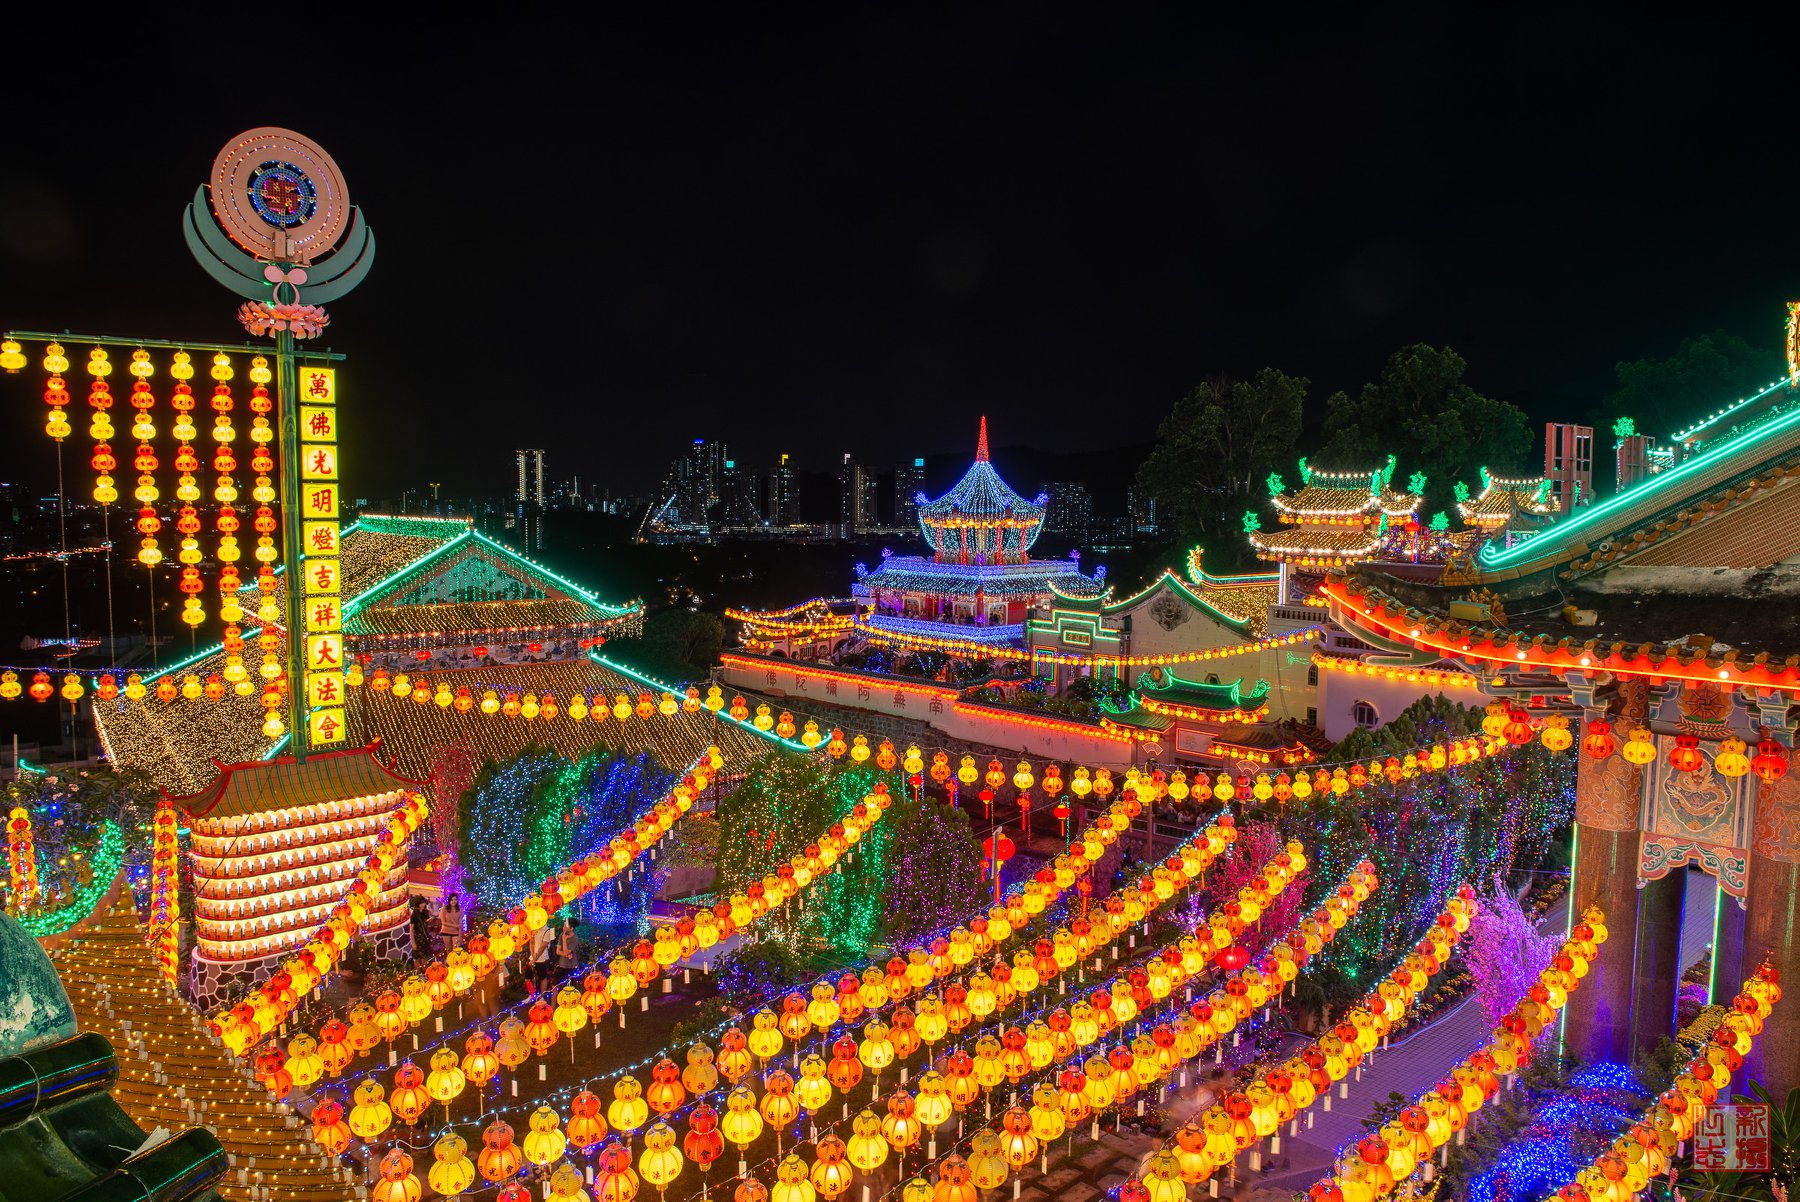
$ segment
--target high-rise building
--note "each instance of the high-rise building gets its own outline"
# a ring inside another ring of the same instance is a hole
[[[1546,423],[1544,476],[1550,480],[1564,514],[1571,513],[1578,503],[1585,504],[1592,500],[1593,428],[1588,426],[1552,422]]]
[[[849,453],[843,453],[838,472],[839,502],[839,524],[843,532],[847,533],[855,529],[856,521],[857,467]]]
[[[1127,489],[1128,526],[1133,537],[1140,535],[1154,535],[1158,531],[1156,497],[1140,486],[1134,484]]]
[[[1041,485],[1041,491],[1048,496],[1048,509],[1045,525],[1046,532],[1068,535],[1079,539],[1087,536],[1092,517],[1092,497],[1088,486],[1082,482],[1048,482]]]
[[[799,521],[797,484],[794,470],[790,463],[788,454],[782,452],[777,463],[769,469],[766,492],[767,506],[766,512],[768,523],[776,527],[793,525]]]
[[[727,451],[725,444],[698,437],[671,469],[671,488],[675,501],[675,515],[681,523],[692,526],[702,526],[708,523],[711,510],[720,503]]]
[[[544,478],[544,451],[540,449],[520,449],[515,451],[516,469],[516,484],[512,519],[508,528],[513,531],[516,544],[523,550],[541,550],[543,546],[543,515],[545,507]]]
[[[894,499],[894,525],[900,527],[911,527],[917,524],[917,504],[924,488],[924,459],[916,458],[909,463],[896,465],[893,495]]]
[[[763,504],[758,494],[760,481],[755,473],[739,467],[735,460],[725,459],[719,488],[723,525],[743,527],[763,525]]]
[[[854,497],[855,501],[854,524],[859,530],[879,526],[878,503],[878,473],[872,466],[857,464],[854,471]]]

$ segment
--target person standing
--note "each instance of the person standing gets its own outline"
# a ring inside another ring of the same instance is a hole
[[[464,918],[457,895],[452,893],[445,902],[438,916],[438,927],[442,951],[446,953],[458,945],[464,932]]]

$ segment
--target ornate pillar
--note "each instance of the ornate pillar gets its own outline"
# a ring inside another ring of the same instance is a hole
[[[1792,766],[1773,786],[1758,782],[1748,872],[1743,958],[1743,968],[1752,969],[1767,955],[1779,973],[1785,996],[1774,1008],[1745,1065],[1746,1078],[1761,1081],[1778,1100],[1800,1084],[1800,776]],[[1741,971],[1728,987],[1734,992],[1743,975]]]
[[[1640,1057],[1653,1050],[1661,1039],[1675,1032],[1675,1005],[1682,968],[1680,946],[1688,869],[1678,867],[1659,879],[1648,881],[1637,893],[1637,941],[1634,988],[1631,996],[1632,1058]]]
[[[1585,754],[1578,755],[1576,795],[1574,861],[1571,888],[1571,923],[1592,903],[1601,906],[1609,933],[1580,988],[1574,991],[1564,1012],[1564,1047],[1572,1054],[1587,1060],[1629,1061],[1631,1046],[1631,1003],[1637,954],[1637,872],[1640,848],[1639,821],[1644,773],[1617,754],[1597,760]],[[1643,720],[1648,692],[1641,684],[1626,682],[1621,686],[1622,714],[1615,722],[1621,727]],[[1604,710],[1588,708],[1587,720],[1608,718]]]

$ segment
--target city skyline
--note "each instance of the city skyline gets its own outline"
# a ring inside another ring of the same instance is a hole
[[[686,411],[752,463],[786,452],[809,468],[843,452],[882,462],[894,423],[907,425],[912,455],[950,454],[977,413],[1056,452],[1146,443],[1171,405],[1198,382],[1274,366],[1311,379],[1314,411],[1331,391],[1361,387],[1394,349],[1421,340],[1465,355],[1472,385],[1543,420],[1587,420],[1619,361],[1673,353],[1682,338],[1724,327],[1760,347],[1777,345],[1779,304],[1796,291],[1781,208],[1797,168],[1785,154],[1786,105],[1777,81],[1736,71],[1720,30],[1620,29],[1596,15],[1572,14],[1556,42],[1491,30],[1473,60],[1450,14],[1393,31],[1328,20],[1266,38],[1256,22],[1215,28],[1195,16],[1147,14],[1111,25],[970,15],[954,33],[894,14],[840,13],[792,40],[737,14],[702,33],[648,13],[619,21],[594,72],[542,38],[434,29],[430,55],[369,74],[347,59],[317,65],[304,97],[245,99],[220,89],[150,89],[132,101],[143,123],[168,137],[109,136],[97,147],[156,204],[135,217],[172,228],[219,141],[252,120],[310,129],[356,170],[351,199],[391,217],[381,243],[384,268],[344,303],[325,341],[345,354],[346,438],[384,454],[346,457],[347,488],[367,496],[394,478],[485,490],[492,444],[553,447],[587,478],[639,493],[659,481],[666,414]],[[130,254],[112,254],[118,215],[60,129],[106,122],[112,96],[62,88],[63,122],[18,130],[0,178],[0,298],[24,299],[44,328],[196,339],[235,336],[218,298],[169,285],[194,271],[180,239],[133,238]],[[417,203],[418,163],[454,161],[467,130],[508,129],[504,169],[479,210]],[[569,181],[597,235],[573,250],[530,234],[561,204],[526,182],[581,132],[611,144],[606,166],[582,161]],[[408,105],[448,70],[465,82],[397,149],[370,114]],[[422,334],[421,298],[444,296],[483,353],[441,350]],[[531,117],[487,69],[509,55],[547,64]],[[572,341],[518,334],[558,311],[583,315]],[[146,33],[133,52],[176,59],[192,47],[168,29]],[[572,387],[594,400],[597,421],[544,398]],[[14,442],[31,433],[31,414],[0,418]],[[1193,130],[1233,120],[1197,154]],[[146,280],[159,298],[148,322],[139,310]],[[596,79],[596,94],[566,95],[574,78]],[[30,90],[37,65],[23,64],[13,85]],[[1637,88],[1646,69],[1669,86]]]

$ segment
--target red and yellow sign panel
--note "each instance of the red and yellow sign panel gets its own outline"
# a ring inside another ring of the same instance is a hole
[[[300,407],[299,414],[305,626],[303,680],[307,710],[307,738],[310,746],[331,746],[345,741],[340,540],[338,426],[336,411],[335,368],[306,366],[300,369]]]

